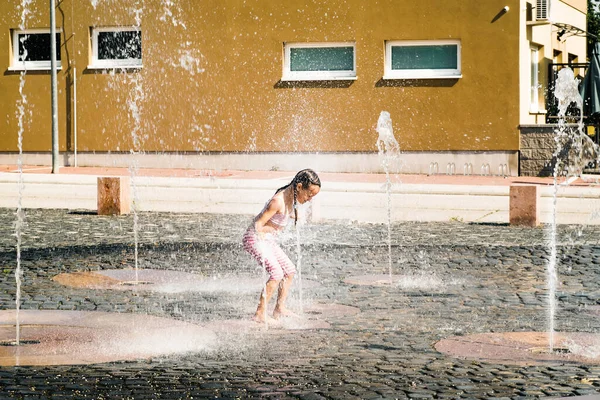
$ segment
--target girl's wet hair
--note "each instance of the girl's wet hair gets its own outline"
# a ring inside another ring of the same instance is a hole
[[[293,205],[295,217],[295,224],[297,224],[297,219],[298,218],[297,211],[297,184],[300,183],[303,189],[307,189],[312,184],[321,187],[321,183],[320,179],[315,171],[311,169],[303,169],[297,173],[290,183],[280,188],[275,192],[276,194],[292,185],[293,191]]]

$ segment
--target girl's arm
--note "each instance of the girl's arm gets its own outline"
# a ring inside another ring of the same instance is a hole
[[[266,208],[263,212],[256,220],[254,224],[255,229],[257,233],[263,233],[263,234],[276,232],[278,229],[267,223],[271,217],[281,209],[283,203],[283,199],[276,198],[272,198]]]

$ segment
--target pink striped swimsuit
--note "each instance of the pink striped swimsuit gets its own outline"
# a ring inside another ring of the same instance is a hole
[[[246,231],[243,237],[243,246],[246,251],[266,269],[270,276],[269,280],[280,280],[297,272],[293,263],[280,247],[276,240],[276,234],[267,234],[261,239],[257,234],[254,224],[259,217],[266,210],[268,203],[263,210],[255,219]],[[270,218],[269,222],[282,228],[286,226],[290,215],[277,213]]]

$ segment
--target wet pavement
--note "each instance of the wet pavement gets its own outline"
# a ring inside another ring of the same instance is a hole
[[[289,305],[305,304],[356,306],[361,312],[330,315],[327,329],[294,330],[257,328],[244,331],[226,330],[219,332],[219,341],[207,351],[118,362],[71,366],[0,367],[0,398],[134,399],[241,398],[351,399],[408,398],[526,399],[553,396],[582,396],[600,392],[600,365],[577,363],[551,363],[527,366],[454,358],[436,351],[434,345],[443,338],[480,333],[540,331],[547,329],[546,264],[549,257],[549,226],[532,229],[499,224],[395,222],[391,227],[392,273],[406,278],[402,286],[346,284],[351,277],[388,274],[387,225],[324,220],[298,229],[302,251],[301,279],[320,283],[293,290]],[[259,293],[231,290],[169,293],[132,290],[107,291],[64,286],[51,279],[61,273],[128,268],[136,265],[132,215],[105,218],[89,211],[63,210],[26,210],[22,237],[21,264],[23,271],[22,310],[70,310],[146,314],[209,326],[232,321],[247,321],[253,312]],[[239,215],[201,214],[139,213],[138,268],[171,270],[209,276],[262,276],[262,272],[241,248],[241,235],[252,217]],[[558,306],[556,331],[600,333],[600,226],[558,226]],[[15,273],[16,264],[15,211],[0,208],[0,308],[15,309]],[[292,225],[284,235],[284,244],[292,259],[296,260],[296,235]]]

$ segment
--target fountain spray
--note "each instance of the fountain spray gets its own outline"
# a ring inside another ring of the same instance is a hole
[[[385,187],[387,195],[387,236],[388,252],[389,274],[390,280],[392,277],[391,237],[391,187],[392,187],[389,170],[391,160],[397,158],[400,148],[398,143],[394,136],[392,123],[390,113],[386,111],[382,111],[379,117],[376,129],[379,135],[377,141],[377,146],[382,165],[386,175],[386,182]]]
[[[18,143],[19,155],[17,165],[19,177],[18,182],[18,201],[16,215],[16,223],[15,227],[16,241],[17,268],[15,272],[16,286],[16,338],[15,340],[17,347],[20,343],[20,321],[19,314],[21,299],[21,279],[22,275],[21,266],[21,246],[22,230],[24,223],[24,212],[22,208],[22,201],[24,185],[23,178],[23,135],[24,127],[25,107],[27,103],[27,99],[23,91],[25,83],[25,77],[26,71],[22,71],[20,79],[19,91],[22,99],[18,105]]]
[[[552,219],[549,238],[550,256],[547,267],[548,301],[548,321],[549,351],[554,351],[554,331],[556,308],[557,264],[557,249],[556,244],[557,236],[556,227],[557,229],[556,214],[557,208],[558,180],[559,176],[577,176],[581,175],[585,166],[599,156],[598,148],[584,132],[583,115],[583,100],[578,89],[579,82],[570,68],[564,68],[559,71],[556,82],[555,95],[558,101],[558,112],[559,120],[555,135],[556,148],[554,155],[556,161],[553,172],[553,194]],[[567,108],[574,103],[579,111],[578,123],[575,128],[568,126],[566,122]]]
[[[24,185],[23,176],[23,138],[26,110],[27,98],[24,93],[26,69],[21,72],[19,86],[20,100],[17,106],[18,130],[18,144],[19,154],[17,162],[18,176],[19,174],[18,185],[18,201],[16,213],[15,235],[16,237],[16,258],[17,264],[15,272],[16,290],[16,311],[15,315],[16,321],[16,329],[15,344],[20,346],[20,318],[19,314],[21,299],[21,279],[22,275],[21,266],[21,250],[22,232],[25,216],[22,207],[22,201]],[[19,27],[21,30],[25,30],[27,16],[30,12],[28,7],[33,0],[22,0],[21,5],[21,21]],[[27,51],[24,45],[24,53],[19,57],[24,66],[27,58]],[[25,36],[20,40],[26,40]]]
[[[296,220],[295,228],[296,236],[296,247],[297,259],[296,266],[298,271],[297,275],[299,291],[299,309],[301,315],[303,312],[303,300],[302,277],[302,256],[300,238],[300,230],[299,225]],[[297,203],[294,207],[298,207]]]
[[[142,122],[142,105],[145,98],[145,93],[143,83],[143,79],[141,73],[135,73],[132,78],[133,90],[129,91],[129,96],[127,100],[127,105],[134,122],[133,129],[131,130],[132,148],[131,147],[132,162],[129,167],[133,197],[132,211],[133,215],[134,251],[135,284],[139,284],[139,269],[138,264],[139,242],[139,218],[138,213],[139,203],[136,177],[138,172],[137,156],[142,150],[141,132]],[[134,11],[136,23],[136,27],[139,29],[142,23],[143,5],[143,1],[141,6],[138,4]]]
[[[138,206],[139,208],[137,185],[136,178],[138,170],[136,155],[139,154],[141,147],[140,135],[141,123],[141,110],[140,103],[144,96],[142,80],[139,74],[135,74],[133,79],[134,85],[134,89],[130,97],[127,102],[130,111],[135,121],[131,134],[133,145],[131,152],[133,160],[129,167],[133,197],[132,211],[133,213],[133,223],[134,241],[135,279],[136,285],[139,281],[138,272],[139,225]]]

